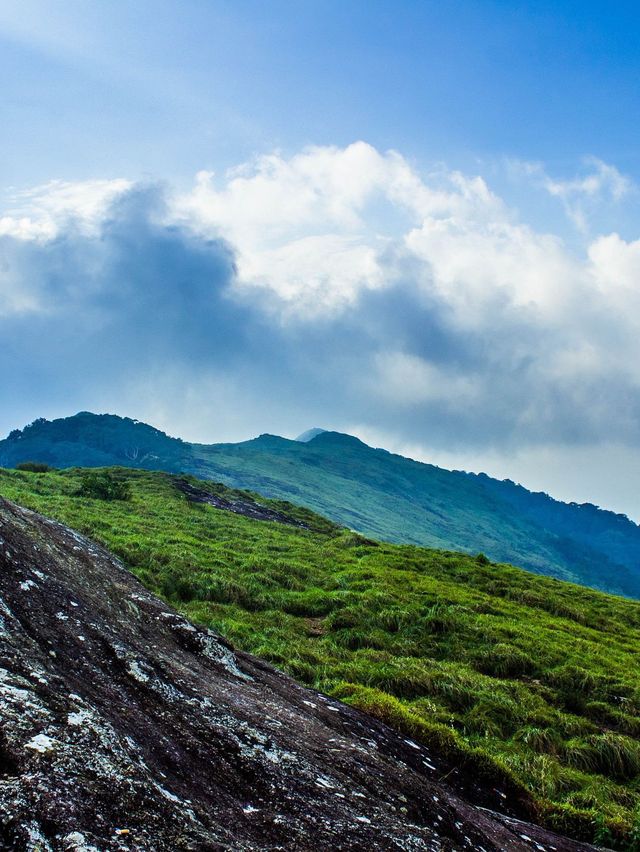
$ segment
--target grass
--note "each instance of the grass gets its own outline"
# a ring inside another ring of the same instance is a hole
[[[497,778],[529,791],[542,821],[565,834],[627,850],[640,850],[640,678],[636,659],[640,642],[640,604],[488,561],[487,557],[377,542],[338,527],[306,510],[271,503],[293,513],[311,529],[253,520],[201,504],[188,503],[166,474],[116,469],[110,472],[130,489],[130,500],[108,501],[78,496],[84,470],[37,473],[0,469],[0,494],[64,522],[104,543],[122,558],[147,587],[167,599],[192,620],[217,629],[239,647],[268,660],[302,682],[347,701],[477,769],[486,779]]]

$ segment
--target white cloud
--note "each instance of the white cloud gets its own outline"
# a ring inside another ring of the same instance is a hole
[[[544,182],[547,190],[550,194],[561,198],[569,198],[579,196],[595,197],[600,196],[607,196],[616,201],[625,196],[631,189],[632,184],[629,178],[625,176],[615,167],[595,158],[588,158],[585,163],[592,167],[592,171],[585,175],[568,180],[556,180],[546,177]]]
[[[5,215],[0,217],[0,237],[7,236],[22,240],[49,239],[53,237],[58,232],[57,224],[49,219],[36,219],[29,216]]]
[[[581,175],[566,179],[552,178],[546,171],[543,164],[513,161],[509,163],[509,169],[513,174],[522,175],[531,180],[551,196],[558,199],[562,203],[565,213],[569,219],[581,233],[588,233],[591,221],[599,210],[608,205],[619,203],[634,191],[635,186],[629,177],[623,174],[614,166],[594,157],[586,157],[583,162],[585,169]]]
[[[381,399],[385,403],[410,407],[416,407],[430,401],[447,401],[452,408],[472,404],[479,391],[479,385],[473,376],[458,375],[453,368],[442,368],[428,362],[417,356],[398,351],[392,351],[376,354],[374,361],[375,369],[369,381],[370,392]]]
[[[407,164],[397,154],[382,155],[365,143],[357,143],[346,148],[311,148],[287,160],[278,155],[262,157],[229,173],[219,190],[211,173],[200,173],[193,190],[178,200],[178,209],[202,235],[219,233],[229,240],[238,252],[238,265],[241,284],[267,287],[290,304],[294,303],[300,311],[315,312],[351,303],[361,288],[380,286],[383,276],[378,257],[389,239],[387,234],[378,232],[372,207],[386,205],[391,218],[406,219],[402,199],[417,200],[408,188],[417,181]]]
[[[178,200],[177,209],[202,235],[220,233],[237,248],[240,280],[246,285],[266,286],[301,313],[319,313],[352,303],[361,289],[381,287],[388,272],[384,255],[393,244],[401,244],[402,234],[428,220],[441,221],[453,216],[466,220],[483,221],[492,216],[507,216],[506,208],[480,177],[468,178],[458,173],[435,173],[428,182],[396,151],[381,153],[363,141],[344,147],[311,147],[287,160],[278,154],[262,157],[229,172],[219,186],[212,172],[199,173],[194,189]]]
[[[491,218],[481,221],[450,217],[446,219],[427,218],[421,225],[408,233],[405,240],[408,250],[422,260],[437,292],[452,308],[465,325],[484,325],[487,321],[486,314],[504,310],[504,306],[529,307],[553,315],[566,301],[568,296],[579,281],[580,272],[559,239],[551,235],[536,233],[526,226]]]
[[[385,287],[398,272],[394,259],[410,260],[425,289],[447,302],[461,323],[482,326],[487,313],[511,307],[536,310],[550,316],[567,309],[574,294],[585,286],[585,263],[571,256],[558,236],[537,232],[517,219],[513,211],[490,190],[483,178],[444,170],[422,175],[397,152],[380,153],[367,143],[358,142],[346,147],[311,147],[288,159],[278,154],[266,155],[232,170],[219,180],[210,172],[200,172],[192,189],[171,199],[167,220],[186,223],[203,238],[223,236],[237,251],[238,287],[265,289],[272,294],[271,305],[290,315],[310,316],[343,310],[354,304],[360,292]],[[54,181],[14,197],[13,205],[0,220],[0,232],[23,238],[50,238],[73,219],[74,225],[88,231],[97,228],[111,202],[130,188],[128,180],[69,182]],[[622,192],[624,180],[614,168],[599,163],[597,173],[580,181],[554,182],[556,194],[594,193],[609,184],[614,192]]]
[[[96,179],[77,182],[53,180],[45,184],[13,194],[6,214],[0,217],[0,236],[8,235],[23,239],[50,239],[71,224],[85,231],[95,232],[103,220],[111,204],[132,186],[132,182],[125,179]]]
[[[362,141],[345,147],[311,147],[289,158],[273,153],[237,167],[218,180],[209,172],[200,173],[192,189],[169,199],[164,222],[185,224],[203,239],[223,236],[236,251],[239,290],[270,293],[264,302],[287,317],[310,317],[352,309],[362,293],[393,286],[408,273],[424,295],[446,305],[453,321],[466,328],[489,329],[509,312],[531,326],[577,328],[587,305],[596,306],[606,314],[634,304],[640,265],[640,242],[626,242],[615,233],[595,238],[582,258],[569,251],[558,235],[539,232],[520,220],[507,204],[492,192],[482,177],[441,170],[423,175],[396,151],[382,153]],[[27,240],[47,240],[71,227],[94,234],[109,213],[111,203],[131,189],[131,182],[121,179],[77,182],[54,181],[15,196],[0,220],[0,234]],[[528,167],[541,176],[549,192],[566,199],[604,194],[616,199],[628,191],[628,181],[615,168],[594,159],[591,173],[572,180],[550,180],[539,166]]]
[[[364,288],[381,286],[384,282],[384,272],[380,265],[376,248],[356,236],[346,236],[339,234],[324,234],[307,236],[263,251],[245,254],[239,261],[240,286],[266,286],[297,314],[301,305],[312,310],[332,308],[339,311],[354,303],[359,292]]]
[[[640,239],[635,241],[627,242],[616,233],[598,237],[589,247],[588,255],[592,265],[592,272],[606,295],[611,295],[618,290],[622,290],[628,293],[640,291]]]

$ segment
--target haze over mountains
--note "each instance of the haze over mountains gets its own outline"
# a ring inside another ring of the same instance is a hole
[[[588,504],[565,504],[541,493],[533,493],[509,480],[499,481],[485,475],[446,470],[367,446],[355,437],[314,428],[294,441],[269,434],[237,444],[193,444],[171,437],[153,427],[128,418],[82,412],[72,417],[51,421],[39,420],[0,441],[0,464],[9,467],[32,459],[58,467],[115,465],[187,473],[302,504],[364,534],[387,540],[474,553],[482,552],[495,561],[510,562],[547,575],[630,596],[640,597],[640,528],[626,517]]]

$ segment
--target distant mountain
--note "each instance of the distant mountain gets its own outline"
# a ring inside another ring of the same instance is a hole
[[[587,504],[561,503],[542,493],[533,493],[509,480],[499,481],[485,475],[446,470],[370,447],[353,436],[323,430],[303,442],[266,434],[246,442],[208,445],[187,443],[133,419],[83,412],[72,417],[52,421],[38,420],[21,430],[14,430],[0,445],[0,465],[10,467],[30,459],[61,467],[114,465],[188,473],[301,504],[366,535],[397,542],[475,553],[482,552],[493,560],[513,563],[534,571],[616,593],[640,598],[640,527],[624,516]]]
[[[327,431],[321,428],[315,427],[304,432],[295,439],[296,441],[306,443],[319,435]]]

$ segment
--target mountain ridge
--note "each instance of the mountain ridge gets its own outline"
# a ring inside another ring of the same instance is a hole
[[[326,430],[303,442],[266,434],[239,443],[197,444],[173,438],[147,424],[125,417],[84,413],[52,421],[38,420],[0,442],[0,464],[10,467],[31,459],[61,467],[119,465],[191,474],[304,505],[363,534],[391,541],[472,552],[483,552],[496,561],[511,562],[541,573],[630,596],[640,596],[640,527],[625,516],[588,504],[563,503],[541,492],[532,492],[509,480],[496,480],[484,474],[451,471],[368,446],[356,437]]]

